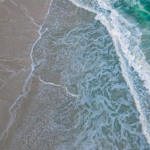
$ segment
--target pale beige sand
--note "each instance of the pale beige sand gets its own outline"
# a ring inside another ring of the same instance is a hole
[[[0,0],[0,138],[4,137],[3,136],[3,132],[5,129],[10,118],[9,109],[15,101],[18,96],[22,94],[22,89],[23,85],[31,70],[31,64],[30,53],[34,42],[38,39],[39,35],[38,33],[39,27],[43,22],[48,11],[50,0]]]

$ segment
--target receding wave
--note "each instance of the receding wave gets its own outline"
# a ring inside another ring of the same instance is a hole
[[[89,4],[86,0],[85,2],[78,0],[71,0],[75,5],[82,8],[95,13],[98,15],[94,18],[100,21],[107,29],[109,33],[112,37],[116,50],[117,53],[120,59],[122,71],[122,73],[128,85],[136,103],[137,108],[140,113],[140,118],[143,128],[143,132],[145,135],[149,143],[150,143],[150,133],[149,131],[150,127],[150,123],[146,116],[150,114],[146,112],[149,111],[145,106],[145,102],[148,105],[146,96],[147,98],[148,93],[150,93],[150,67],[146,60],[145,56],[140,48],[142,33],[136,24],[132,23],[126,19],[114,9],[111,6],[112,1],[107,1],[99,0],[90,2],[95,5],[93,5]],[[135,75],[134,70],[136,72],[138,73],[139,80],[144,81],[142,82],[144,83],[140,82],[141,85],[138,85],[137,81],[134,82],[134,79]],[[142,91],[142,95],[141,93],[139,94],[140,89]],[[100,8],[98,10],[97,2]],[[134,71],[130,71],[133,67]],[[140,86],[144,86],[142,90]]]

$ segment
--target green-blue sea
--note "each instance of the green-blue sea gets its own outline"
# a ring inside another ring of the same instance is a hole
[[[34,77],[41,82],[37,85],[37,91],[32,93],[32,86],[37,83],[32,81],[27,97],[33,101],[26,117],[24,125],[21,126],[15,134],[11,143],[16,150],[109,150],[150,150],[150,0],[52,0],[45,20],[39,31],[40,36],[34,45],[31,53],[32,63],[32,71],[29,77],[30,81]],[[34,134],[37,138],[33,138]]]

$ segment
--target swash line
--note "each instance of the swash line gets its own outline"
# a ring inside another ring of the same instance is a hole
[[[61,86],[63,85],[58,85],[51,82],[45,82],[44,80],[40,79],[40,78],[39,76],[39,80],[43,83],[47,85],[52,85],[57,87],[61,87],[61,88],[65,89],[66,92],[73,97],[76,97],[77,99],[78,95],[71,94],[68,90],[67,87]]]

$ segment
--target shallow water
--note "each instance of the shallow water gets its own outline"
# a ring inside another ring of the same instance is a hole
[[[113,2],[109,0],[53,0],[50,5],[49,11],[44,22],[39,31],[40,36],[33,46],[31,51],[32,69],[23,87],[23,93],[15,102],[13,106],[10,110],[14,122],[9,130],[8,136],[1,140],[2,149],[19,150],[24,150],[28,149],[39,150],[74,150],[72,149],[80,150],[84,149],[89,150],[139,150],[150,150],[150,127],[149,112],[150,108],[149,101],[150,84],[149,47],[149,1],[123,1],[117,0]]]

